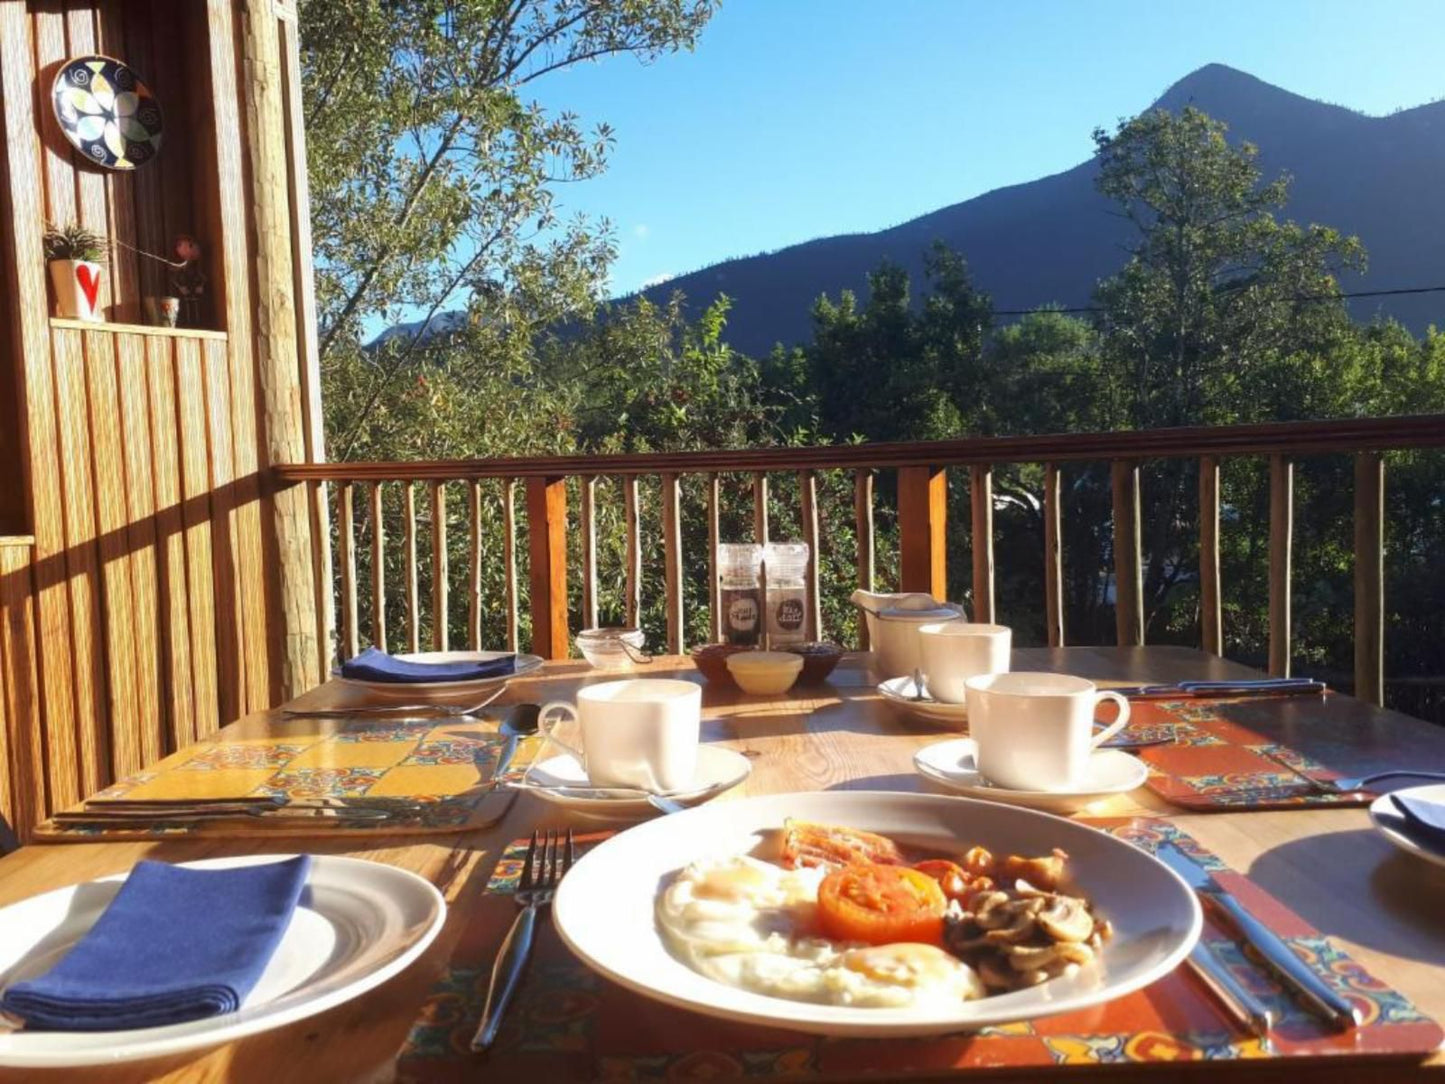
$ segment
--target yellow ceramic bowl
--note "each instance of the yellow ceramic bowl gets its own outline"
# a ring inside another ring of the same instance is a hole
[[[737,685],[746,693],[757,695],[775,695],[788,691],[796,681],[803,667],[804,660],[800,655],[779,651],[744,651],[727,656],[726,661],[727,668]]]

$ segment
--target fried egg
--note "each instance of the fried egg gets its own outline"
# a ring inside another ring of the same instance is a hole
[[[695,863],[680,873],[658,898],[657,921],[672,952],[699,972],[725,984],[765,995],[812,1002],[869,1007],[905,1007],[953,1002],[984,996],[982,983],[970,967],[936,946],[908,943],[875,946],[833,941],[814,933],[817,889],[827,871],[821,868],[785,869],[744,855]]]

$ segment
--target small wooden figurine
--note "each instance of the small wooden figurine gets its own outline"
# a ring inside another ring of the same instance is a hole
[[[182,263],[171,275],[171,289],[180,302],[180,326],[190,328],[206,327],[205,305],[207,278],[200,266],[202,250],[198,241],[190,235],[184,234],[178,237],[174,246],[174,254]]]

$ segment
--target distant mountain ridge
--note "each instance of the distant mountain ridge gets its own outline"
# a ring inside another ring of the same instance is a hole
[[[1097,165],[1092,159],[1061,173],[995,190],[881,231],[820,238],[761,255],[734,259],[672,278],[640,293],[658,301],[681,289],[694,313],[722,292],[734,299],[726,338],[738,349],[753,355],[810,338],[810,309],[819,295],[849,289],[866,296],[866,275],[886,258],[904,267],[920,282],[923,252],[937,239],[963,253],[979,286],[991,293],[999,310],[1029,309],[1044,304],[1087,305],[1096,282],[1118,270],[1132,229],[1093,188]],[[1303,97],[1221,64],[1210,64],[1177,81],[1152,105],[1175,111],[1191,104],[1229,125],[1231,140],[1256,143],[1265,179],[1286,171],[1294,177],[1283,218],[1332,226],[1361,238],[1370,257],[1368,274],[1345,276],[1344,289],[1384,289],[1445,284],[1445,102],[1432,103],[1376,118]],[[1395,316],[1417,333],[1431,323],[1445,324],[1445,293],[1352,301],[1355,317],[1366,320],[1377,312]]]

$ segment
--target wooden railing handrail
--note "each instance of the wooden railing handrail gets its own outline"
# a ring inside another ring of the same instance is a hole
[[[1006,463],[1092,461],[1205,456],[1326,454],[1445,446],[1445,413],[1366,418],[1013,437],[981,437],[934,441],[865,443],[846,445],[671,452],[421,461],[352,461],[274,466],[273,474],[280,481],[444,481],[495,478],[557,477],[573,475],[642,475],[1001,464]]]

